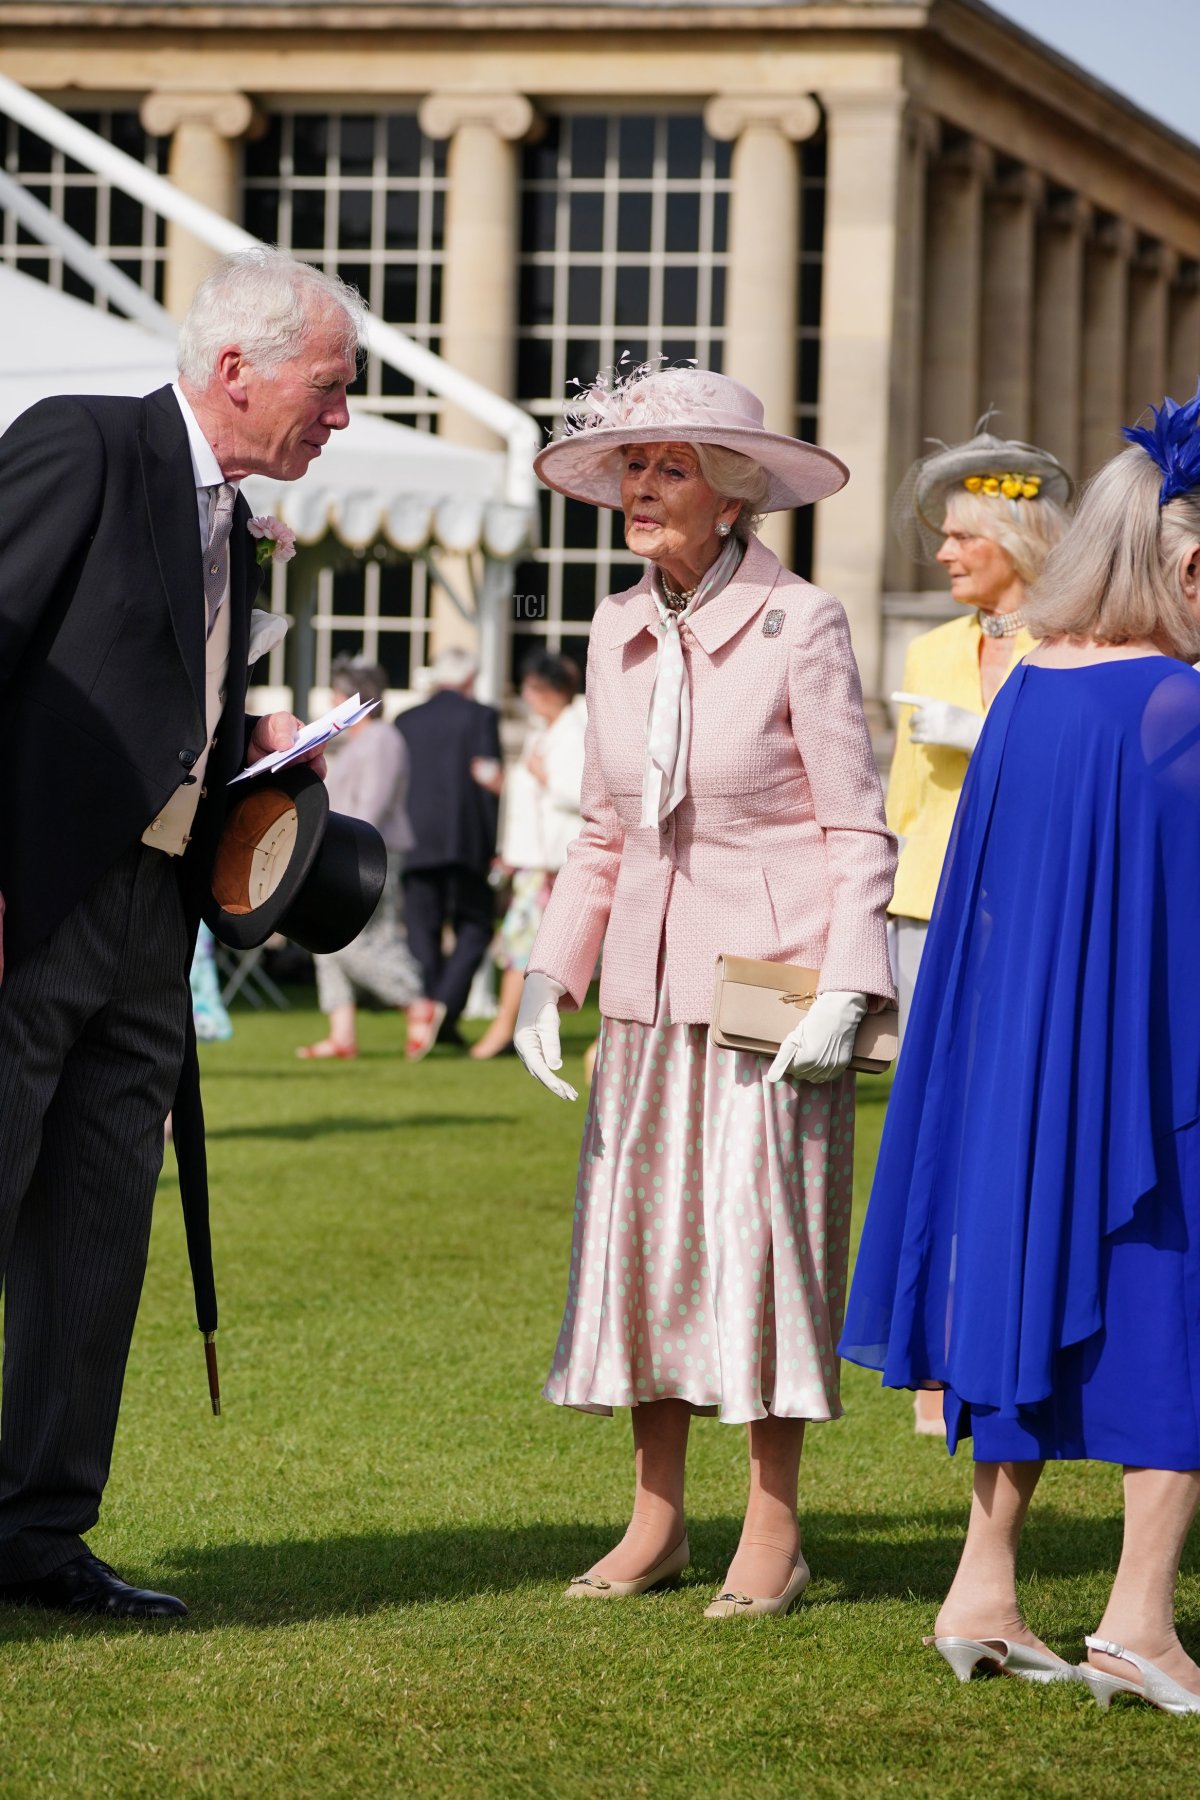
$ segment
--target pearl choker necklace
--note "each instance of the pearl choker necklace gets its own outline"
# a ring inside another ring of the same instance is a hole
[[[1019,610],[1005,614],[995,615],[980,611],[978,616],[983,635],[995,639],[1015,636],[1024,628],[1025,622],[1022,614]]]

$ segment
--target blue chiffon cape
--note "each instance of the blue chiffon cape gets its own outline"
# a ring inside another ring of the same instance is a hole
[[[889,1108],[841,1343],[843,1357],[882,1370],[886,1386],[944,1382],[968,1403],[1012,1414],[1050,1396],[1055,1354],[1092,1336],[1103,1325],[1102,1246],[1156,1186],[1165,1140],[1200,1115],[1200,674],[1168,657],[1146,657],[1066,669],[1018,667],[995,700],[969,767],[941,880]]]

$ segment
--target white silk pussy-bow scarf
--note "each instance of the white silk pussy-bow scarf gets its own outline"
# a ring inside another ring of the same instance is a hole
[[[641,827],[661,826],[687,793],[686,775],[691,733],[691,699],[679,630],[681,623],[725,588],[741,563],[745,547],[739,537],[731,536],[701,581],[686,608],[676,614],[664,603],[658,570],[652,574],[650,590],[659,620],[651,627],[659,640],[648,717],[641,820]]]

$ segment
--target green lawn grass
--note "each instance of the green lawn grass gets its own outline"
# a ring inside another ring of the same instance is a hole
[[[623,1528],[630,1491],[629,1425],[551,1409],[539,1397],[564,1298],[574,1162],[583,1115],[537,1089],[513,1058],[482,1066],[440,1049],[416,1069],[403,1064],[399,1020],[366,1014],[357,1064],[297,1065],[291,1049],[319,1032],[304,996],[289,1015],[238,1013],[236,1039],[204,1050],[225,1415],[211,1418],[192,1315],[173,1162],[167,1160],[110,1487],[94,1548],[129,1576],[182,1592],[193,1610],[178,1628],[120,1627],[0,1610],[0,1796],[244,1796],[764,1796],[1178,1796],[1200,1786],[1200,1726],[1132,1706],[1103,1716],[1081,1690],[1038,1691],[1014,1680],[959,1685],[921,1640],[955,1564],[971,1469],[911,1432],[911,1400],[847,1369],[845,1420],[810,1431],[801,1486],[805,1547],[815,1577],[802,1607],[787,1620],[715,1625],[700,1618],[734,1545],[745,1482],[744,1432],[703,1419],[694,1426],[689,1499],[694,1564],[678,1591],[623,1604],[563,1604],[561,1588]],[[1023,1595],[1031,1619],[1054,1647],[1074,1658],[1098,1616],[1120,1538],[1118,1473],[1095,1465],[1050,1469],[1027,1540]],[[885,1089],[860,1085],[859,1210],[879,1137]],[[1180,1591],[1184,1637],[1200,1649],[1200,1583],[1192,1557]],[[567,1076],[575,1072],[596,1016],[566,1021]]]

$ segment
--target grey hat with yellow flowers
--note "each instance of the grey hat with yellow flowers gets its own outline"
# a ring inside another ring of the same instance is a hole
[[[955,491],[1010,501],[1014,518],[1019,522],[1021,506],[1041,499],[1066,507],[1074,491],[1070,475],[1051,453],[1018,440],[1004,439],[983,429],[991,415],[985,415],[972,439],[950,446],[935,441],[935,449],[912,465],[893,498],[891,514],[893,528],[906,551],[919,561],[933,560],[939,548],[947,507]]]
[[[956,446],[940,446],[917,464],[913,472],[912,504],[925,525],[940,531],[951,494],[957,489],[1016,502],[1047,498],[1061,505],[1069,504],[1073,485],[1069,474],[1051,453],[1018,440],[1006,440],[985,431]]]

